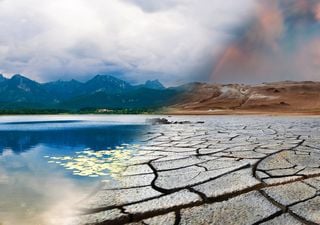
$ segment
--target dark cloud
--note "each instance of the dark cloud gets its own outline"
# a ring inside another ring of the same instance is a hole
[[[127,2],[135,5],[142,9],[143,11],[148,12],[157,12],[174,8],[176,6],[179,4],[179,1],[173,0],[160,0],[162,1],[156,0],[123,0]]]
[[[255,17],[252,20],[242,31],[242,35],[225,50],[215,66],[215,69],[212,75],[212,80],[220,82],[244,82],[255,83],[267,81],[290,80],[320,80],[319,72],[320,66],[320,26],[319,22],[320,2],[311,0],[271,0],[273,1],[264,0],[258,5]]]

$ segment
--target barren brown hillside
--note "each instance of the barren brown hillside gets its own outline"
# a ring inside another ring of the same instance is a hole
[[[208,114],[241,113],[301,113],[320,114],[320,82],[313,82],[309,81],[299,82],[284,81],[286,82],[269,83],[265,83],[258,85],[228,84],[224,85],[218,84],[210,84],[196,83],[186,87],[187,91],[180,98],[179,103],[170,107],[169,112],[174,113]]]

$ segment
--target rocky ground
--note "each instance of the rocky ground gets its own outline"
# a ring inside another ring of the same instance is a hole
[[[80,208],[85,212],[79,219],[79,224],[98,224],[163,225],[256,224],[270,225],[275,224],[287,225],[304,224],[320,224],[320,118],[312,117],[307,118],[297,117],[258,117],[224,116],[222,117],[192,117],[191,123],[158,125],[151,126],[144,138],[144,144],[138,155],[128,162],[123,172],[116,183],[108,183],[87,199],[83,201]],[[204,124],[197,123],[198,120],[205,120]]]

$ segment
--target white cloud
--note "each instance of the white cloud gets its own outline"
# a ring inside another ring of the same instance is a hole
[[[116,70],[121,70],[126,72],[125,78],[135,81],[142,81],[156,76],[161,80],[171,83],[203,77],[218,53],[233,36],[233,28],[241,25],[254,5],[253,0],[227,0],[223,1],[217,0],[106,0],[3,0],[0,4],[0,27],[2,35],[0,37],[0,72],[7,74],[22,73],[41,81],[45,81],[59,78],[66,79],[73,78],[82,79],[95,74]]]

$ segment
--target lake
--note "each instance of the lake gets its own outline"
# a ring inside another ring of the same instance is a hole
[[[140,133],[144,131],[146,127],[145,120],[147,116],[119,115],[105,116],[94,115],[74,116],[65,115],[61,116],[6,116],[0,117],[0,225],[16,225],[69,224],[68,217],[74,213],[73,206],[85,197],[93,190],[99,186],[100,182],[109,181],[121,171],[121,162],[130,158],[139,148],[138,138]]]

